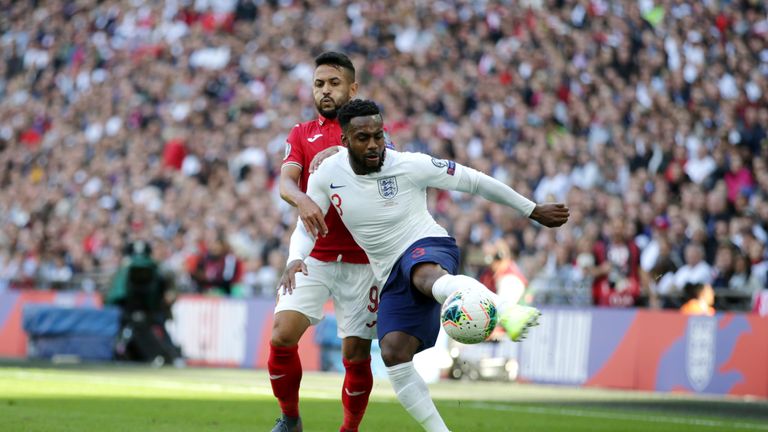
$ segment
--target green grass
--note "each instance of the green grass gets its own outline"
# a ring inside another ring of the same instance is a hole
[[[124,366],[84,366],[57,368],[0,367],[0,432],[26,431],[270,431],[278,412],[264,371],[212,369],[154,369]],[[446,381],[431,386],[431,391],[446,422],[454,432],[489,431],[697,431],[768,431],[768,402],[645,393],[499,383],[478,383]],[[341,421],[340,375],[304,373],[301,408],[306,432],[337,431]],[[387,380],[377,380],[366,417],[361,427],[362,431],[422,431],[396,401]]]

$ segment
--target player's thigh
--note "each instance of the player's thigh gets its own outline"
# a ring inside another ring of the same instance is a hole
[[[333,286],[330,287],[334,303],[335,314],[337,322],[337,333],[341,339],[352,336],[370,340],[376,338],[376,324],[379,301],[379,289],[372,271],[369,265],[343,263],[339,263]]]
[[[317,324],[323,317],[323,307],[331,294],[329,284],[333,279],[335,263],[326,263],[310,257],[305,260],[307,267],[307,275],[296,273],[296,284],[291,294],[286,294],[279,290],[277,301],[274,312],[286,317],[295,316],[294,314],[280,314],[284,311],[293,311],[304,315],[311,325]]]
[[[434,346],[439,330],[439,321],[440,305],[431,296],[427,296],[412,288],[410,281],[410,265],[403,266],[401,261],[397,263],[393,269],[389,279],[386,284],[381,297],[378,318],[377,330],[383,356],[385,352],[383,342],[394,339],[388,336],[396,332],[400,332],[415,338],[420,342],[416,350],[418,352]],[[396,357],[401,358],[405,353],[404,344],[394,343],[390,345],[395,351],[387,353],[388,361],[398,364]],[[397,347],[403,347],[402,351]]]

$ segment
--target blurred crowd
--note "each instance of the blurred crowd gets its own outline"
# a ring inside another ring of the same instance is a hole
[[[463,247],[464,271],[479,276],[498,258],[493,245],[504,242],[526,283],[525,301],[556,304],[670,307],[681,304],[683,288],[690,283],[712,284],[716,297],[737,300],[720,306],[737,308],[765,286],[768,269],[768,11],[763,0],[563,0],[441,1],[144,0],[0,1],[0,194],[0,292],[10,286],[94,289],[120,265],[125,244],[138,238],[153,245],[154,254],[182,290],[245,296],[274,294],[296,213],[279,199],[276,186],[287,134],[293,125],[316,117],[310,88],[314,56],[329,48],[349,54],[357,67],[362,96],[379,102],[396,147],[452,159],[492,175],[537,201],[566,201],[573,217],[561,230],[543,230],[511,211],[461,193],[431,192],[430,207]]]

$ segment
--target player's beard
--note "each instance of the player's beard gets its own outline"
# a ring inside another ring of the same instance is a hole
[[[360,157],[350,151],[349,153],[350,161],[355,169],[352,170],[358,173],[362,173],[362,175],[365,175],[377,172],[379,172],[383,166],[386,155],[386,148],[381,151],[379,155],[379,160],[377,166],[370,166],[366,158],[367,153]]]
[[[319,113],[326,119],[335,119],[338,113],[338,109],[344,104],[337,103],[334,99],[328,97],[333,103],[333,109],[323,109],[322,107],[323,99],[327,99],[324,98],[316,102],[316,108]]]

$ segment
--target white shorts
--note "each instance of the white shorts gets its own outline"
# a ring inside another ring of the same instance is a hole
[[[337,322],[337,336],[343,338],[353,336],[371,340],[376,339],[376,323],[380,289],[377,285],[370,264],[353,264],[341,262],[323,262],[309,256],[305,261],[308,272],[306,276],[300,272],[296,274],[296,286],[291,294],[285,294],[279,288],[275,313],[288,310],[303,313],[314,326],[324,318],[323,309],[328,298],[332,298]]]

